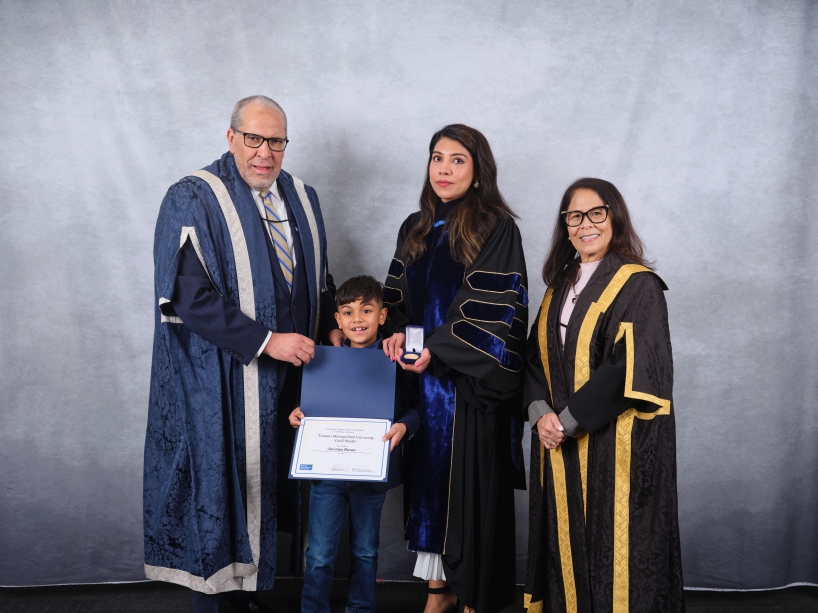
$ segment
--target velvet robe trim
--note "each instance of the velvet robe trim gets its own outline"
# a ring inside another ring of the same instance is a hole
[[[415,443],[419,451],[415,458],[415,471],[425,476],[414,483],[406,532],[409,550],[439,554],[443,552],[447,521],[449,480],[451,468],[452,435],[456,396],[455,383],[447,373],[434,378],[427,370],[419,375],[421,428]],[[423,327],[426,338],[437,328],[445,323],[447,311],[463,282],[465,267],[452,259],[446,226],[436,224],[427,237],[427,248],[420,258],[404,269],[413,313],[412,324]],[[442,216],[450,207],[440,206],[438,212]]]
[[[445,320],[426,335],[426,345],[434,356],[427,374],[439,380],[445,376],[454,382],[456,397],[451,435],[451,455],[445,489],[446,519],[443,559],[447,578],[461,601],[482,611],[496,611],[514,600],[514,533],[513,486],[525,488],[521,441],[522,431],[521,395],[522,361],[512,365],[510,355],[522,353],[528,302],[526,273],[521,238],[512,218],[499,222],[473,267],[462,272],[464,278],[445,313]],[[390,314],[383,334],[387,336],[418,320],[414,314],[426,306],[417,303],[409,268],[402,259],[403,242],[420,214],[412,214],[400,229],[396,253],[387,273],[385,299]],[[413,462],[408,462],[404,491],[410,502],[425,473],[418,470],[417,459],[422,453],[417,435],[411,442]],[[473,329],[479,333],[475,343],[464,331]]]

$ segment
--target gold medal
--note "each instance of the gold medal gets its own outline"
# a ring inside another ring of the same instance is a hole
[[[410,359],[415,360],[419,359],[420,355],[421,354],[415,353],[407,353],[403,354],[403,359]]]

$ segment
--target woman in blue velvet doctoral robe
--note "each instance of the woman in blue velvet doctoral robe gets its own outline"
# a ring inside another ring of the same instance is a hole
[[[515,569],[514,488],[525,489],[521,444],[521,413],[522,351],[527,323],[527,278],[521,238],[512,213],[497,189],[495,164],[486,138],[474,129],[454,124],[435,134],[430,144],[429,174],[421,199],[421,210],[409,216],[400,229],[395,253],[385,285],[384,301],[389,310],[386,333],[397,333],[387,341],[387,352],[396,357],[404,341],[402,331],[406,325],[422,326],[426,335],[423,354],[415,366],[404,366],[408,378],[421,414],[421,428],[405,449],[407,464],[404,485],[407,519],[404,532],[410,550],[419,552],[415,575],[430,581],[430,607],[437,608],[454,604],[452,590],[463,605],[481,612],[497,611],[514,602]]]

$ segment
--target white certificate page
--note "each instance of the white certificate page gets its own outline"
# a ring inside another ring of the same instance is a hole
[[[385,419],[306,417],[298,428],[290,474],[295,478],[377,481],[385,481],[387,477],[390,442],[381,440],[391,426],[391,420]]]

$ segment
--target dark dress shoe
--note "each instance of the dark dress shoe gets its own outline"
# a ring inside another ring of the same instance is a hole
[[[277,613],[270,607],[262,601],[254,594],[247,592],[236,591],[227,593],[226,598],[227,603],[238,613]]]
[[[254,613],[276,613],[276,611],[272,608],[266,604],[257,597],[255,595],[251,595],[248,605],[248,610]]]

